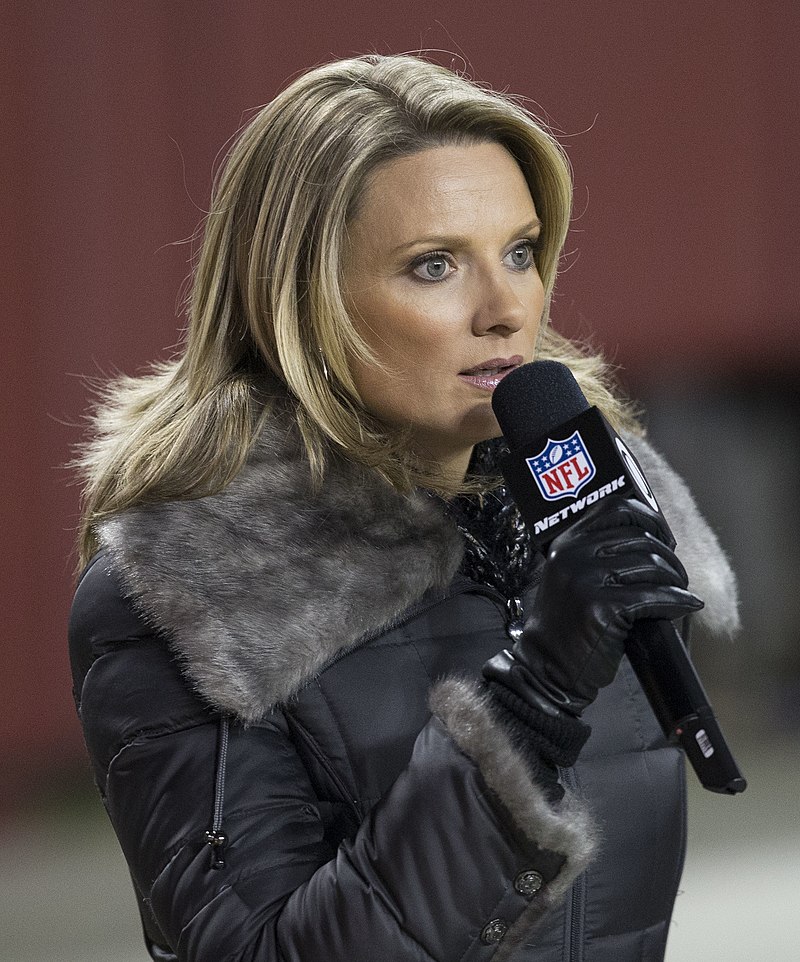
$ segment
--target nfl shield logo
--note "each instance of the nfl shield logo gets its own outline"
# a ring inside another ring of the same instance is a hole
[[[581,489],[596,475],[596,468],[577,429],[570,437],[560,440],[548,440],[546,445],[538,455],[525,459],[541,493],[547,501],[554,501],[567,497],[576,497]]]

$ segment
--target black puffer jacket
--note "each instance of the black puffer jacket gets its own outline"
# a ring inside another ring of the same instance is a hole
[[[628,663],[585,715],[593,732],[575,768],[561,773],[567,796],[551,807],[491,713],[477,684],[482,663],[506,645],[507,598],[459,574],[462,537],[433,501],[421,496],[401,497],[369,473],[345,462],[336,465],[321,493],[313,495],[296,436],[279,423],[266,431],[239,477],[218,496],[131,510],[102,526],[102,545],[76,593],[69,633],[75,693],[96,780],[133,875],[152,958],[188,962],[329,962],[513,960],[622,962],[661,959],[683,859],[685,823],[682,758],[663,739]],[[720,549],[679,480],[646,445],[635,450],[663,503],[696,592],[705,597],[704,625],[721,631],[732,628],[736,618],[733,579]],[[535,604],[534,571],[523,604]]]

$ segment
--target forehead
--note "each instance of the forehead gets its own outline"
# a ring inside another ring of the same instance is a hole
[[[369,181],[351,226],[356,234],[377,233],[384,237],[413,239],[413,235],[453,230],[461,232],[496,225],[508,229],[507,221],[519,222],[535,216],[535,207],[522,170],[509,152],[497,143],[484,142],[468,145],[436,147],[386,162],[375,171]]]

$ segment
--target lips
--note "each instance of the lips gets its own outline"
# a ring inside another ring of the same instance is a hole
[[[470,369],[459,373],[459,378],[482,390],[493,391],[504,377],[523,363],[523,358],[517,355],[510,358],[493,358],[483,362]]]

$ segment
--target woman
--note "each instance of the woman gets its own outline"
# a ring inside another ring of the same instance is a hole
[[[69,628],[75,695],[97,783],[131,869],[151,958],[198,962],[290,960],[661,959],[683,858],[685,810],[681,754],[665,743],[622,652],[635,617],[683,617],[707,604],[699,623],[720,631],[734,623],[731,571],[681,482],[638,435],[634,420],[606,387],[601,363],[555,335],[546,323],[558,259],[568,226],[571,188],[567,163],[553,138],[517,104],[416,58],[370,56],[320,67],[297,80],[251,122],[232,149],[216,188],[195,273],[185,353],[147,377],[117,381],[100,404],[82,462],[87,481],[79,584]],[[546,560],[533,551],[512,502],[495,477],[499,430],[489,400],[503,374],[536,356],[568,361],[589,399],[629,436],[692,560],[692,589],[654,514],[625,502],[611,502],[555,541]]]

